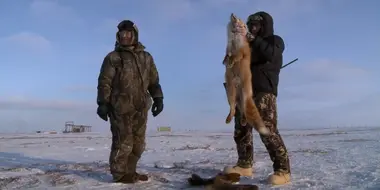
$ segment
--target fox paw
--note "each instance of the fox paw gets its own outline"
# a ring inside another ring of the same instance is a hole
[[[230,60],[228,56],[226,56],[223,61],[222,63],[227,66],[229,62],[229,60]]]
[[[232,119],[232,115],[230,113],[226,118],[225,122],[227,123],[225,124],[229,124],[230,123]]]

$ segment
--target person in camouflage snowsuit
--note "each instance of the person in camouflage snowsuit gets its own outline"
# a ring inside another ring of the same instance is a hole
[[[249,16],[247,20],[247,25],[251,33],[247,36],[250,41],[250,45],[252,49],[252,55],[251,68],[253,85],[254,99],[257,106],[266,126],[270,131],[270,136],[260,136],[260,137],[266,148],[273,163],[274,173],[267,178],[270,184],[277,185],[284,184],[289,182],[291,173],[288,153],[285,145],[277,128],[277,92],[279,81],[279,75],[281,67],[283,63],[283,58],[282,54],[285,48],[283,39],[279,35],[274,35],[273,22],[272,16],[265,12],[258,12]],[[224,168],[224,173],[238,173],[244,176],[252,176],[253,156],[253,141],[252,126],[240,126],[240,114],[238,109],[235,118],[235,123],[234,140],[237,146],[238,160],[236,166],[228,166]]]
[[[99,117],[106,121],[110,120],[112,136],[112,145],[109,160],[111,173],[115,182],[128,183],[134,183],[140,180],[144,181],[148,180],[148,176],[143,174],[137,174],[136,169],[137,163],[145,149],[145,137],[148,112],[151,106],[153,117],[157,116],[163,109],[163,95],[156,66],[150,53],[144,50],[145,48],[138,40],[139,31],[136,25],[130,20],[125,20],[119,23],[116,35],[116,42],[114,50],[106,55],[102,64],[98,80],[98,87],[97,102],[98,106],[97,113]]]

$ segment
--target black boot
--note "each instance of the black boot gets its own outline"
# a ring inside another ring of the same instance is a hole
[[[148,175],[144,174],[140,174],[136,172],[135,174],[139,181],[148,181],[149,178]]]
[[[114,182],[116,182],[120,183],[131,184],[135,183],[139,181],[138,176],[137,176],[134,174],[126,174],[124,175],[119,179]]]
[[[131,174],[129,173],[130,174],[125,174],[124,176],[114,182],[129,184],[132,184],[137,182],[140,181],[148,181],[148,176],[144,174],[140,174],[136,173]]]

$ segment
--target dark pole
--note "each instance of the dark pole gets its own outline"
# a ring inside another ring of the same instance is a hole
[[[291,64],[299,60],[298,59],[297,57],[296,59],[295,59],[292,61],[281,67],[281,69],[282,69]]]

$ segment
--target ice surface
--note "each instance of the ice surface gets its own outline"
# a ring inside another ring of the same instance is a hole
[[[150,175],[152,179],[148,182],[131,185],[111,183],[111,177],[108,170],[108,158],[110,146],[110,135],[94,134],[24,134],[0,135],[0,189],[116,189],[160,189],[164,190],[177,189],[198,189],[187,187],[186,180],[193,172],[205,177],[213,176],[226,165],[235,164],[237,155],[231,133],[182,132],[169,134],[163,133],[152,133],[147,135],[147,149],[139,164],[139,171]],[[261,189],[278,189],[351,190],[380,190],[380,184],[380,128],[347,128],[345,129],[302,130],[282,130],[281,133],[289,151],[292,169],[292,184],[276,187],[271,187],[265,184],[265,179],[272,171],[271,162],[265,149],[258,136],[254,135],[255,151],[255,177],[251,179],[243,179],[239,184],[250,183],[259,185]]]

